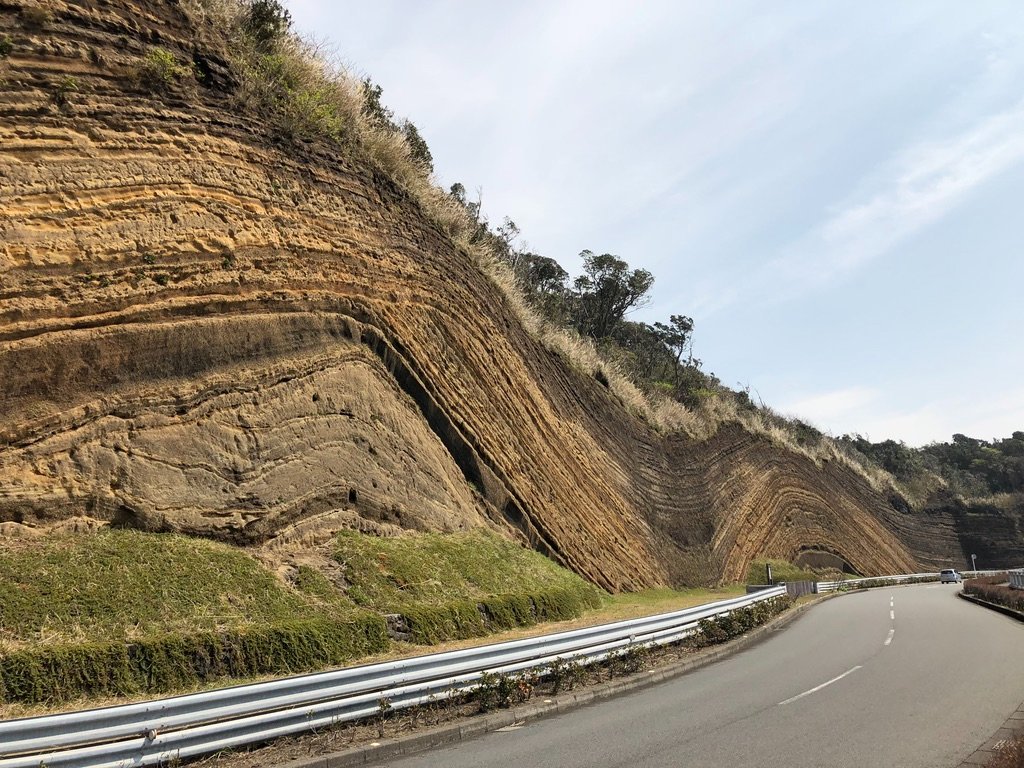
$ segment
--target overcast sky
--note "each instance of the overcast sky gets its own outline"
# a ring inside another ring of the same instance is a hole
[[[921,444],[963,433],[990,440],[1024,428],[1024,8],[1019,0],[831,2],[617,2],[542,0],[519,2],[289,0],[299,30],[329,44],[355,74],[368,74],[384,88],[384,102],[417,124],[433,152],[439,182],[482,189],[484,212],[493,222],[511,216],[531,250],[556,258],[575,276],[581,249],[612,253],[656,275],[652,303],[633,317],[650,322],[681,312],[695,318],[695,353],[727,386],[748,385],[765,403],[837,435],[848,432]]]

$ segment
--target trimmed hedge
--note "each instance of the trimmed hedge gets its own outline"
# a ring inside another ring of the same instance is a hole
[[[936,575],[913,577],[897,583],[883,578],[869,579],[871,580],[856,582],[844,581],[839,583],[839,590],[861,589],[866,589],[880,587],[887,587],[940,581],[937,573]]]
[[[295,673],[341,664],[353,658],[385,650],[388,644],[386,622],[382,616],[366,614],[347,621],[323,619],[297,620],[218,633],[172,634],[130,642],[98,642],[28,649],[0,655],[0,701],[54,704],[85,695],[126,695],[169,692],[220,678]]]
[[[1024,613],[1024,590],[1013,589],[1004,583],[1008,580],[1004,574],[999,576],[985,577],[971,579],[965,582],[963,589],[965,593],[973,595],[989,602],[1001,605],[1016,611]]]
[[[708,619],[703,619],[698,622],[699,632],[689,637],[686,642],[692,647],[704,647],[721,643],[744,634],[750,630],[765,623],[773,617],[793,606],[794,599],[787,594],[747,606],[735,609],[724,615]]]
[[[413,643],[431,645],[450,640],[482,636],[494,631],[534,625],[538,622],[563,620],[578,617],[585,609],[599,607],[601,603],[600,593],[590,585],[578,587],[554,588],[527,595],[512,594],[489,597],[479,602],[467,600],[457,601],[438,606],[408,606],[401,611]]]

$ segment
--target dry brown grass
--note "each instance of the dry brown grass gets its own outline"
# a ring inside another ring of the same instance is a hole
[[[843,451],[827,436],[813,446],[800,443],[794,432],[756,411],[741,409],[728,393],[717,393],[694,411],[662,395],[647,395],[611,361],[602,355],[592,341],[542,318],[528,302],[512,270],[487,243],[471,239],[478,226],[464,206],[439,187],[426,168],[416,160],[403,133],[385,129],[363,113],[364,98],[360,82],[324,49],[292,34],[278,44],[272,57],[257,54],[247,43],[241,28],[242,0],[188,0],[191,14],[227,31],[242,83],[237,99],[243,104],[254,104],[275,111],[285,131],[297,136],[321,136],[365,153],[367,159],[409,193],[423,211],[459,249],[470,257],[498,288],[506,304],[533,338],[585,376],[602,378],[625,409],[661,433],[683,433],[695,439],[707,439],[726,423],[738,423],[751,433],[763,436],[780,447],[806,456],[816,464],[835,461],[853,470],[878,491],[899,489],[891,475],[876,467],[868,466]]]
[[[1007,744],[998,752],[994,760],[989,763],[989,768],[1024,768],[1024,737],[1018,737]]]

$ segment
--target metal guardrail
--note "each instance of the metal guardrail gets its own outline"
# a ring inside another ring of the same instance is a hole
[[[820,594],[837,590],[846,585],[854,586],[868,582],[881,582],[887,584],[896,584],[905,583],[914,579],[933,578],[938,581],[939,572],[933,572],[876,577],[862,577],[829,582],[817,582],[817,590]],[[960,571],[961,575],[965,578],[972,578],[980,576],[993,575],[1006,572],[1006,570],[992,570]]]
[[[1012,570],[1008,572],[1009,578],[1009,583],[1012,588],[1019,589],[1024,589],[1024,569],[1019,570]]]
[[[784,585],[752,594],[664,614],[509,642],[289,678],[133,704],[0,722],[0,768],[120,768],[159,765],[374,715],[385,698],[392,709],[417,705],[475,688],[484,672],[506,674],[547,667],[560,658],[592,663],[630,646],[668,644],[694,633],[700,620],[727,614],[731,611],[786,594]]]
[[[933,578],[938,579],[938,572],[931,572],[875,577],[862,577],[830,582],[825,582],[819,581],[817,591],[821,593],[834,591],[847,585],[852,586],[869,582],[880,582],[888,584],[896,584],[905,583],[913,579],[926,578]]]

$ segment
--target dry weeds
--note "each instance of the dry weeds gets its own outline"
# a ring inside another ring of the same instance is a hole
[[[989,763],[989,768],[1024,768],[1024,737],[1019,737],[1010,742],[1002,747],[993,761]]]

